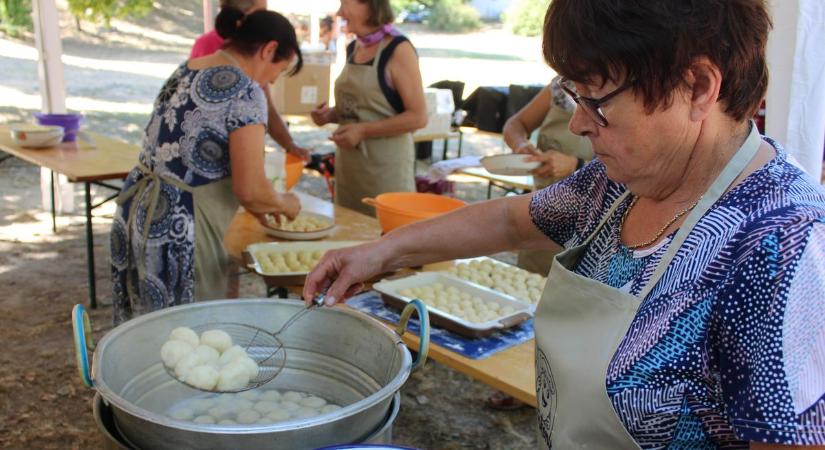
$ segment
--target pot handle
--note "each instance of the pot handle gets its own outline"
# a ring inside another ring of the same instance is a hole
[[[411,369],[414,370],[424,365],[427,359],[430,341],[430,329],[429,316],[426,305],[420,300],[414,299],[408,303],[406,307],[402,311],[399,322],[396,328],[396,332],[400,337],[406,332],[408,323],[413,311],[416,311],[419,319],[420,328],[419,337],[419,346],[417,358],[413,362]]]
[[[378,208],[377,207],[377,201],[373,198],[367,197],[365,197],[361,200],[364,204]]]
[[[76,304],[72,311],[72,321],[74,340],[75,354],[78,368],[78,372],[85,386],[89,387],[93,387],[93,382],[90,371],[88,352],[90,350],[94,350],[95,346],[91,332],[91,327],[89,317],[85,309],[81,304]]]

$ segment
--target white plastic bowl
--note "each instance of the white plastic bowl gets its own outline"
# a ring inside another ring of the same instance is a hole
[[[15,143],[21,147],[34,148],[47,148],[56,146],[60,144],[64,135],[64,131],[62,127],[56,126],[47,126],[28,124],[19,124],[11,126],[10,133],[12,138]]]
[[[518,154],[505,154],[501,155],[488,156],[481,159],[481,162],[485,169],[492,174],[512,176],[519,176],[530,175],[532,171],[541,166],[541,163],[534,161],[525,161],[530,155]]]

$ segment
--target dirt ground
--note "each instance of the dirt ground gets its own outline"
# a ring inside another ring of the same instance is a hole
[[[83,200],[79,187],[74,189],[76,212],[59,216],[57,234],[52,233],[50,215],[40,207],[40,170],[15,158],[0,163],[0,338],[7,350],[0,354],[0,449],[97,449],[104,443],[93,422],[90,401],[95,393],[81,384],[75,364],[71,330],[71,307],[88,301],[84,218],[81,212]],[[511,412],[488,409],[484,404],[493,389],[432,361],[413,375],[403,388],[401,412],[394,426],[394,443],[425,449],[528,449],[536,447],[534,408],[525,407]],[[63,46],[67,55],[125,61],[154,64],[163,69],[181,61],[200,25],[198,0],[160,2],[164,7],[135,23],[115,22],[116,30],[100,30],[86,23],[82,33],[64,25]],[[165,76],[140,76],[66,66],[68,95],[88,100],[101,97],[101,91],[111,104],[137,102],[150,104]],[[31,42],[0,40],[0,69],[5,75],[0,84],[1,98],[10,92],[18,96],[12,101],[0,99],[0,122],[28,120],[37,86],[35,62],[12,54]],[[111,329],[108,235],[113,207],[111,203],[95,211],[94,234],[98,300],[103,304],[91,313],[94,336],[98,339]],[[89,114],[88,128],[138,143],[146,117],[145,113],[115,112]],[[465,141],[465,155],[500,151],[500,140],[468,135]],[[325,136],[301,124],[292,129],[300,143],[317,148],[324,146]],[[241,277],[241,297],[260,297],[266,295],[262,281],[251,274]],[[472,202],[486,196],[485,185],[476,183],[457,183],[456,196]],[[320,178],[305,175],[298,189],[321,196],[326,192]],[[92,190],[98,202],[108,192]],[[146,29],[158,30],[159,36],[147,33]],[[427,162],[422,160],[419,170],[425,170]],[[528,367],[513,370],[533,370]]]

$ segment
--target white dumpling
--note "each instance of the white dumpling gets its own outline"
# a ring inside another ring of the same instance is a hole
[[[259,371],[259,366],[255,361],[248,357],[243,357],[235,360],[234,363],[238,364],[242,366],[246,372],[249,380],[253,380],[257,378]]]
[[[257,422],[261,418],[261,414],[256,411],[252,410],[244,410],[237,415],[237,422],[241,424],[251,424]]]
[[[198,365],[191,369],[185,379],[186,383],[202,390],[213,390],[218,382],[218,373],[216,369],[210,365]]]
[[[273,389],[268,389],[270,390],[265,390],[260,396],[260,400],[265,401],[278,401],[281,399],[281,395],[277,390]]]
[[[188,343],[194,347],[198,346],[200,342],[197,333],[190,328],[186,327],[180,327],[173,329],[169,336],[169,340],[176,340],[183,341]]]
[[[238,345],[233,345],[233,346],[224,351],[220,356],[218,362],[221,366],[225,365],[238,358],[247,356],[246,350],[242,347]]]
[[[221,420],[217,423],[220,425],[236,425],[237,423],[236,421],[229,419],[223,419],[225,420]]]
[[[178,408],[169,415],[174,419],[181,420],[191,420],[195,414],[193,410],[189,408]]]
[[[300,407],[299,409],[292,413],[293,417],[301,419],[314,417],[319,415],[319,411],[314,408],[304,407]]]
[[[298,403],[290,401],[282,401],[280,404],[280,408],[285,411],[291,412],[297,410],[301,407]]]
[[[233,402],[228,405],[233,411],[237,412],[245,410],[252,409],[255,403],[249,400],[239,397],[237,397]]]
[[[232,347],[232,340],[229,334],[222,330],[214,329],[203,332],[201,336],[201,344],[211,346],[219,352],[223,352],[231,347]]]
[[[266,414],[278,410],[280,407],[278,403],[271,401],[260,401],[254,405],[253,409],[263,414]]]
[[[234,391],[243,389],[249,384],[249,378],[247,370],[245,367],[235,361],[234,361],[221,368],[217,382],[217,388],[221,391]]]
[[[341,409],[341,406],[336,405],[332,404],[328,404],[328,405],[322,407],[320,411],[324,414],[333,412],[337,411]]]
[[[220,356],[219,352],[210,346],[204,345],[199,345],[195,350],[195,352],[198,356],[203,364],[214,364],[218,362]]]
[[[296,391],[289,391],[285,393],[284,392],[283,396],[283,400],[297,403],[301,401],[304,397],[305,396],[301,393]]]
[[[268,413],[266,417],[276,422],[286,421],[287,420],[291,417],[289,413],[285,411],[281,410],[276,410],[278,411],[273,411],[269,413]]]
[[[319,409],[327,404],[327,401],[319,397],[314,396],[310,396],[299,401],[302,406]]]
[[[231,409],[225,406],[220,405],[212,408],[208,410],[209,415],[213,417],[214,419],[219,421],[224,419],[230,416],[233,412]]]
[[[196,417],[193,421],[194,423],[203,424],[215,424],[216,422],[214,418],[212,416],[208,415],[203,415]]]
[[[175,366],[175,373],[176,377],[180,380],[185,380],[192,369],[197,366],[201,364],[199,356],[196,353],[192,352],[181,359]]]
[[[161,348],[161,358],[165,366],[172,368],[175,368],[179,361],[189,354],[193,353],[195,348],[189,343],[181,340],[171,340],[166,342],[165,342]]]
[[[257,390],[250,390],[239,393],[238,396],[244,399],[251,401],[255,401],[259,399],[261,397],[261,393]]]
[[[191,401],[190,406],[196,413],[202,413],[207,411],[215,405],[215,401],[210,398],[205,398],[201,399],[195,399]]]

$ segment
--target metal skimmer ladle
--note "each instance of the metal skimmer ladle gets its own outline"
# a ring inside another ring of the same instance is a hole
[[[261,328],[245,324],[226,322],[217,322],[191,327],[199,335],[205,331],[216,329],[224,331],[230,335],[234,344],[245,348],[247,353],[259,366],[258,374],[245,387],[235,390],[206,390],[190,384],[176,376],[173,368],[163,364],[166,371],[176,380],[194,389],[215,393],[235,393],[257,388],[271,381],[283,370],[286,359],[286,348],[278,336],[309,311],[323,305],[325,297],[324,293],[315,296],[311,304],[291,316],[281,327],[278,331],[271,333]]]

